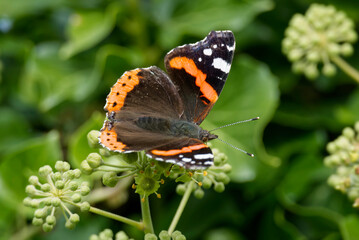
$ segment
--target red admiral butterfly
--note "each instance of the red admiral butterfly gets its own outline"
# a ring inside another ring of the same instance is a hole
[[[230,31],[213,31],[204,39],[194,44],[188,44],[172,49],[165,57],[165,65],[168,75],[158,67],[140,68],[125,72],[111,89],[104,108],[107,112],[107,118],[101,130],[100,141],[103,146],[113,151],[126,153],[145,150],[147,155],[156,160],[175,164],[191,169],[207,168],[213,164],[213,155],[211,149],[204,143],[218,137],[199,127],[217,100],[222,90],[231,67],[235,45],[234,34]]]

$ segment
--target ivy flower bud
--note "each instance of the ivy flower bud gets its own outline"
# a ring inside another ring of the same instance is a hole
[[[51,173],[52,173],[52,168],[48,165],[46,165],[42,167],[39,169],[39,175],[45,178]]]
[[[47,216],[46,219],[46,223],[50,225],[55,225],[56,221],[56,220],[55,216],[51,215],[49,216]]]
[[[85,196],[89,194],[91,190],[89,186],[81,186],[80,188],[80,192],[82,196]]]
[[[86,159],[90,167],[94,169],[99,167],[100,166],[102,162],[102,158],[101,158],[100,154],[96,153],[90,153],[87,157]]]
[[[42,218],[40,218],[34,217],[32,220],[32,224],[36,226],[41,226],[43,223],[44,222]]]
[[[91,130],[87,135],[88,145],[92,148],[99,148],[101,146],[99,142],[100,132],[100,131],[95,130]]]
[[[25,190],[26,192],[27,193],[31,195],[36,195],[37,191],[38,190],[34,187],[36,186],[31,185],[27,185]]]
[[[79,203],[80,202],[82,198],[80,194],[76,193],[72,195],[71,198],[74,203]]]
[[[28,181],[29,181],[30,184],[34,185],[38,185],[39,184],[39,180],[37,176],[31,176]]]
[[[120,231],[116,233],[115,238],[117,240],[129,240],[129,238],[127,234],[123,231]]]
[[[212,180],[211,182],[210,178],[206,177],[204,177],[202,181],[202,187],[206,189],[209,189],[212,185]]]
[[[72,181],[68,183],[68,188],[72,191],[73,191],[77,190],[79,186],[78,182]]]
[[[32,199],[30,197],[26,197],[23,201],[23,204],[28,207],[31,207]]]
[[[50,232],[53,228],[55,226],[48,224],[46,221],[42,226],[44,232]]]
[[[184,194],[186,190],[186,185],[184,184],[178,184],[176,187],[176,193],[180,195],[184,195]]]
[[[168,231],[162,230],[159,234],[159,238],[162,240],[171,240],[171,237],[168,233]]]
[[[74,213],[75,214],[71,214],[69,220],[70,221],[73,223],[78,223],[80,220],[80,218],[78,214]]]
[[[93,171],[93,167],[92,169],[88,162],[89,161],[85,160],[83,162],[82,160],[80,167],[81,167],[81,171],[85,174],[90,175]]]
[[[147,233],[144,238],[144,240],[157,240],[158,239],[156,235],[151,233]]]
[[[34,216],[37,218],[43,218],[46,214],[46,209],[42,208],[41,209],[37,209],[34,213]]]
[[[69,163],[62,161],[57,161],[55,165],[55,169],[60,172],[64,172],[69,170],[70,168],[70,167]]]
[[[172,238],[172,239],[179,240],[183,240],[187,239],[185,237],[180,231],[177,230],[175,231],[171,234]]]
[[[117,182],[118,184],[119,179],[116,173],[114,172],[107,172],[103,175],[102,180],[102,181],[105,186],[112,187],[116,186]]]
[[[81,211],[84,212],[91,210],[90,209],[90,204],[87,202],[83,202],[80,206]]]
[[[323,71],[322,69],[324,75],[330,77],[335,75],[336,73],[336,69],[334,65],[335,64],[327,63],[325,65],[324,63],[323,69]]]
[[[214,189],[215,191],[220,193],[224,191],[225,190],[225,186],[223,182],[217,182],[216,184],[215,182]]]
[[[99,235],[100,239],[112,239],[113,235],[113,233],[111,229],[106,229],[102,231]]]
[[[194,196],[198,199],[202,199],[203,198],[205,193],[204,192],[201,188],[197,188],[194,192]]]
[[[63,189],[65,186],[65,182],[63,180],[59,180],[55,182],[55,187],[58,189]]]
[[[54,174],[53,172],[52,179],[55,181],[63,179],[62,178],[62,174],[59,172],[55,172]]]

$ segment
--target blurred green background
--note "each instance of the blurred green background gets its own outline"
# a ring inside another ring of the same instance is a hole
[[[163,58],[168,51],[176,46],[201,40],[212,30],[232,30],[235,34],[237,46],[232,69],[221,97],[203,124],[204,128],[210,129],[232,122],[260,116],[262,120],[226,128],[218,132],[220,138],[257,155],[253,159],[215,140],[212,144],[227,154],[233,167],[232,181],[221,195],[209,189],[202,200],[191,198],[177,227],[190,239],[222,240],[249,239],[359,239],[359,216],[346,197],[328,186],[326,182],[332,170],[323,166],[323,157],[327,154],[325,148],[327,142],[337,137],[343,127],[353,125],[359,118],[359,90],[357,84],[341,72],[331,79],[321,76],[313,82],[291,72],[291,66],[281,51],[281,41],[289,21],[294,13],[304,13],[313,1],[307,0],[222,0],[189,0],[125,0],[121,1],[101,0],[0,0],[0,6],[0,235],[0,239],[88,239],[89,235],[108,227],[114,230],[125,229],[130,236],[140,239],[141,234],[128,227],[94,215],[81,215],[82,220],[74,230],[65,229],[60,221],[53,232],[45,234],[39,229],[30,225],[30,210],[22,206],[27,180],[41,166],[47,164],[53,165],[56,160],[65,159],[75,168],[92,150],[87,145],[86,135],[90,129],[100,129],[105,116],[103,107],[110,88],[125,70],[154,65],[163,68]],[[163,199],[151,198],[154,226],[157,232],[167,229],[180,200],[175,193],[175,184],[168,181],[160,190]],[[119,194],[128,196],[128,202],[115,205],[102,201],[98,206],[139,220],[140,213],[138,196],[130,188]],[[359,10],[357,0],[315,1],[334,5],[337,9],[345,11],[355,22],[359,23]],[[347,60],[354,66],[359,66],[359,53]]]

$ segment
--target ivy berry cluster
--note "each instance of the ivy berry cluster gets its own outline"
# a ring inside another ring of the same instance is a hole
[[[316,78],[320,72],[319,67],[322,66],[321,71],[325,76],[332,76],[337,72],[334,63],[344,70],[350,70],[346,63],[339,56],[350,56],[353,52],[353,48],[352,44],[358,39],[355,30],[354,22],[346,16],[344,12],[336,10],[334,6],[327,6],[319,4],[312,4],[305,14],[295,14],[290,21],[288,28],[285,31],[285,37],[282,42],[282,49],[284,53],[293,64],[293,71],[297,73],[303,73],[307,78],[312,79]]]
[[[335,172],[330,176],[328,180],[328,184],[338,190],[346,194],[354,202],[353,207],[359,207],[359,121],[354,126],[354,128],[349,127],[343,128],[342,135],[333,141],[327,144],[327,151],[331,154],[324,159],[325,165],[332,168],[335,168]]]
[[[88,202],[84,201],[84,197],[89,194],[90,190],[88,182],[84,181],[80,182],[81,172],[79,169],[71,170],[69,163],[62,161],[57,161],[55,165],[55,171],[48,165],[41,167],[38,172],[40,177],[34,175],[29,178],[29,184],[26,188],[26,192],[29,196],[24,199],[24,205],[36,209],[34,213],[33,224],[38,226],[42,225],[43,230],[47,232],[52,230],[56,223],[56,214],[58,210],[62,211],[67,221],[65,224],[66,227],[72,229],[79,222],[80,218],[77,213],[72,213],[69,207],[71,205],[79,207],[83,211],[88,211],[90,207]]]

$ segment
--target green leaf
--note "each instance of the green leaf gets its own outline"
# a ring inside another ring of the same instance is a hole
[[[10,151],[14,148],[18,148],[21,143],[29,137],[29,133],[30,127],[28,123],[24,117],[17,112],[11,109],[12,108],[8,108],[2,107],[4,108],[0,108],[0,133],[1,131],[0,140],[0,157],[7,153],[6,152]]]
[[[44,0],[30,0],[32,1],[24,0],[3,0],[1,1],[0,2],[0,16],[18,17],[23,15],[27,15],[47,8],[52,8],[62,6],[60,5],[64,3],[64,0],[50,0],[52,1]]]
[[[281,164],[279,159],[268,155],[265,150],[262,140],[263,131],[266,125],[271,119],[278,104],[279,96],[278,92],[277,79],[269,70],[267,66],[247,56],[242,55],[235,58],[230,73],[223,91],[219,99],[205,122],[204,126],[208,125],[208,120],[212,123],[211,127],[205,127],[205,129],[210,129],[236,121],[248,119],[259,116],[259,120],[225,128],[215,132],[222,139],[235,146],[255,154],[254,159],[239,151],[215,140],[211,142],[228,156],[229,161],[233,168],[231,179],[238,182],[249,181],[256,178],[259,164],[267,165],[267,167],[277,167]]]
[[[356,215],[350,215],[343,218],[343,219],[340,223],[340,227],[342,234],[344,240],[357,240],[359,235],[359,217]]]
[[[81,62],[70,61],[66,61],[59,59],[58,54],[59,45],[55,43],[45,43],[36,46],[28,60],[25,67],[25,72],[20,82],[19,89],[19,94],[23,101],[37,106],[40,110],[45,112],[53,108],[66,100],[79,101],[84,100],[97,86],[99,78],[97,72],[90,67],[84,67]]]
[[[26,195],[25,192],[25,188],[28,183],[28,179],[31,175],[35,175],[40,167],[44,165],[53,165],[58,160],[62,159],[62,156],[58,132],[53,131],[41,137],[30,139],[19,146],[17,150],[10,153],[3,157],[0,167],[0,176],[2,184],[7,192],[11,192],[13,202],[20,203]]]
[[[323,169],[323,166],[321,162],[317,161],[318,156],[308,155],[304,154],[299,156],[293,160],[293,163],[290,168],[286,171],[286,175],[283,177],[283,181],[281,183],[278,187],[278,191],[282,191],[285,196],[295,202],[302,198],[305,195],[307,195],[311,188],[314,180],[318,177],[318,174],[321,169]],[[297,177],[300,176],[300,178]]]
[[[174,181],[179,182],[187,182],[191,181],[191,176],[190,178],[189,174],[184,174],[179,177],[175,179],[177,180]]]
[[[160,37],[161,42],[167,47],[172,47],[176,44],[179,37],[185,34],[190,34],[196,36],[202,37],[212,30],[224,30],[229,29],[235,31],[239,31],[249,24],[254,18],[254,17],[263,12],[271,10],[273,7],[273,2],[268,0],[240,1],[236,1],[226,0],[222,1],[214,0],[210,0],[205,2],[197,0],[192,0],[194,1],[181,2],[180,10],[180,14],[171,16],[172,17],[164,15],[154,16],[162,26],[162,29]],[[165,16],[168,19],[164,19]]]
[[[69,147],[69,161],[70,161],[73,168],[79,168],[82,161],[85,160],[89,153],[93,152],[94,150],[88,145],[87,134],[92,130],[100,130],[102,125],[104,121],[105,115],[98,112],[95,112],[88,121],[83,124],[72,136],[70,140]]]
[[[117,2],[113,2],[115,3],[109,5],[104,12],[98,10],[88,11],[80,11],[74,14],[70,17],[68,22],[67,29],[68,41],[61,47],[60,52],[60,56],[65,59],[69,58],[78,53],[93,47],[109,35],[115,26],[116,21],[116,17],[119,12],[121,8]]]

